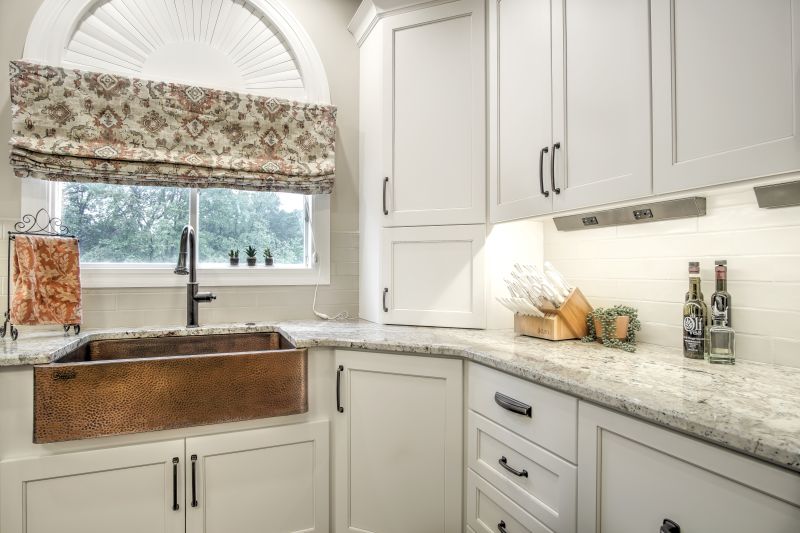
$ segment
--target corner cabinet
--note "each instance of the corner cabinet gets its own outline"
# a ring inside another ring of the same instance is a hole
[[[701,0],[652,0],[653,64],[654,172],[656,193],[665,193],[800,170],[800,109],[798,79],[800,68],[800,0]]]
[[[610,0],[598,3],[592,0],[489,0],[489,162],[490,220],[497,222],[647,196],[652,192],[651,150],[650,3],[637,0]]]
[[[604,533],[652,533],[705,532],[748,533],[756,532],[795,533],[800,523],[800,475],[640,421],[582,402],[579,408],[578,531]]]
[[[337,412],[333,414],[334,530],[340,533],[398,533],[419,532],[458,533],[462,532],[462,455],[463,435],[462,360],[336,350],[337,383]]]

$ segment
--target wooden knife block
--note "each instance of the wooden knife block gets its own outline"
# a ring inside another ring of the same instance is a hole
[[[594,309],[579,289],[574,288],[560,308],[550,307],[541,310],[545,313],[545,317],[538,317],[516,314],[514,318],[514,329],[517,334],[550,340],[565,340],[582,338],[588,334],[587,315]]]

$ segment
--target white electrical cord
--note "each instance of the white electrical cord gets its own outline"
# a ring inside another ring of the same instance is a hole
[[[319,318],[323,320],[345,320],[349,318],[349,314],[347,311],[343,311],[333,316],[322,313],[317,310],[317,297],[321,276],[321,267],[319,264],[319,257],[316,249],[316,245],[314,235],[313,225],[310,220],[310,215],[308,207],[308,202],[305,206],[306,219],[309,230],[311,245],[312,260],[318,271],[317,279],[314,291],[314,296],[312,306],[313,313]]]

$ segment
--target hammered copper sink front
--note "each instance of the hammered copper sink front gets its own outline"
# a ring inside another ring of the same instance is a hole
[[[307,349],[297,349],[276,332],[222,335],[200,335],[91,341],[52,363],[34,366],[34,443],[45,443],[152,431],[304,413],[308,410],[307,372]]]

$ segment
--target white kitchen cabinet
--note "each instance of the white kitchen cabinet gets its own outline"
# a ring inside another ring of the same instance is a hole
[[[140,533],[183,533],[185,529],[185,495],[183,481],[184,441],[180,439],[164,442],[129,446],[3,462],[0,468],[0,530],[9,533]],[[173,509],[174,499],[179,506]]]
[[[685,532],[702,532],[751,533],[755,531],[775,533],[794,533],[800,523],[800,477],[796,474],[611,411],[580,402],[579,414],[578,531],[617,533],[657,532],[665,519],[673,520]]]
[[[611,0],[600,3],[590,0],[547,1],[543,0],[491,0],[489,6],[489,147],[490,217],[493,222],[544,214],[646,196],[652,192],[651,150],[649,2],[634,0]]]
[[[798,72],[800,68],[800,0],[652,0],[654,162],[654,185],[656,194],[793,171],[800,169],[800,107],[798,103]]]
[[[485,326],[484,252],[485,228],[482,224],[464,226],[389,228],[384,229],[381,255],[382,281],[378,291],[373,292],[374,298],[379,299],[382,310],[378,321],[389,324],[480,328]]]
[[[191,438],[186,440],[186,533],[275,533],[306,532],[327,533],[329,528],[329,433],[327,421],[309,423]]]
[[[335,530],[339,533],[351,532],[394,533],[454,533],[462,531],[462,450],[463,436],[462,365],[461,360],[337,350],[336,355],[339,412],[334,414],[333,491]]]

